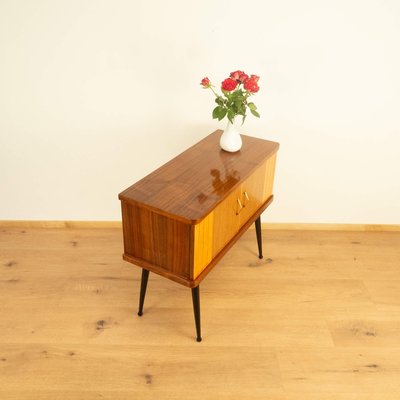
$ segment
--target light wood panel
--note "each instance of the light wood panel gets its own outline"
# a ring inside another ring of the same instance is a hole
[[[122,236],[120,229],[13,229],[2,227],[0,233],[0,400],[124,399],[185,398],[199,399],[346,400],[398,399],[400,354],[398,339],[400,332],[400,234],[395,232],[263,231],[265,259],[258,261],[254,230],[247,232],[225,256],[201,284],[203,343],[194,342],[193,314],[189,289],[154,274],[150,275],[143,317],[136,316],[141,270],[121,260]]]
[[[272,157],[267,160],[265,168],[266,171],[264,181],[264,187],[263,191],[265,198],[268,198],[273,193],[273,189],[275,177],[275,169],[276,165],[277,153],[275,153]]]
[[[241,186],[240,191],[240,197],[243,207],[240,211],[238,221],[240,227],[247,222],[250,217],[255,213],[268,198],[272,193],[268,194],[264,193],[264,188],[267,171],[266,172],[267,160],[261,165],[260,165],[254,173],[250,177],[245,180]]]
[[[194,248],[193,255],[194,259],[193,276],[190,278],[197,278],[200,274],[206,267],[211,261],[213,257],[213,238],[214,216],[214,211],[206,217],[198,224],[194,225]]]
[[[238,213],[240,209],[238,201],[240,198],[241,191],[239,187],[233,192],[221,203],[217,206],[213,212],[213,223],[212,250],[213,256],[217,255],[239,230],[239,223]]]

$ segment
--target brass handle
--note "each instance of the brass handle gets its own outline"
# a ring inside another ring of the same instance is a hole
[[[237,202],[239,206],[238,211],[237,209],[236,215],[239,215],[243,208],[243,206],[239,198],[237,198]]]
[[[245,192],[244,190],[243,195],[244,198],[243,203],[243,207],[247,206],[246,205],[250,200],[249,196],[246,190]]]

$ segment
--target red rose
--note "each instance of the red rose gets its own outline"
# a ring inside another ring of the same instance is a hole
[[[231,78],[226,78],[222,83],[222,87],[221,85],[222,90],[228,91],[228,92],[232,91],[236,88],[238,84],[237,81]]]
[[[249,78],[250,77],[246,74],[244,73],[240,75],[239,80],[241,83],[245,83]]]
[[[235,80],[239,83],[243,83],[249,78],[247,74],[246,75],[243,71],[237,70],[239,71],[232,72],[229,77]]]
[[[258,82],[259,78],[259,76],[255,75],[251,75],[250,79],[255,80],[253,81]]]
[[[235,80],[239,80],[240,75],[244,74],[244,72],[239,70],[234,72],[233,71],[230,75],[230,79],[231,78]]]
[[[206,77],[201,80],[201,85],[205,88],[207,88],[211,86],[211,84],[209,78]]]
[[[258,92],[259,88],[257,81],[258,81],[259,77],[252,75],[244,84],[244,89],[252,93],[254,93]]]

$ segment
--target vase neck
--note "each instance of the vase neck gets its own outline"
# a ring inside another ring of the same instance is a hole
[[[233,124],[228,118],[228,126],[231,125],[232,125],[239,128],[242,124],[242,118],[244,118],[240,115],[238,115],[233,118]]]

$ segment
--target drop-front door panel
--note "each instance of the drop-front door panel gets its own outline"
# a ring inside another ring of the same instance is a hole
[[[207,266],[211,260],[219,254],[219,253],[239,230],[259,209],[272,195],[272,187],[267,181],[268,177],[274,173],[275,163],[275,154],[271,159],[266,160],[235,190],[228,196],[202,221],[197,225],[194,231],[195,236],[194,243],[194,278],[196,278]]]

